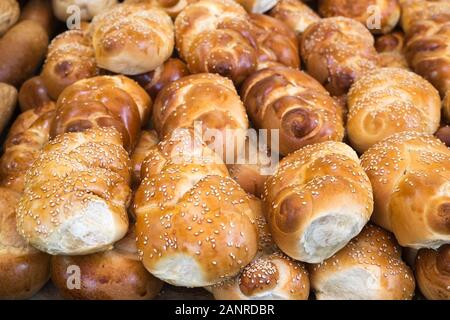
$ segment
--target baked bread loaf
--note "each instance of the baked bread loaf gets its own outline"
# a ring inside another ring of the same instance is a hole
[[[365,152],[361,159],[363,167],[372,183],[375,203],[374,213],[372,219],[375,223],[389,231],[393,232],[401,246],[416,248],[437,248],[442,245],[450,242],[450,226],[448,222],[448,214],[450,206],[450,196],[448,192],[450,181],[450,150],[435,137],[423,133],[413,132],[403,132],[392,136],[376,144]]]
[[[41,77],[45,85],[52,100],[57,100],[63,89],[75,82],[82,79],[92,77],[98,75],[98,71],[95,60],[94,51],[89,37],[81,30],[70,30],[62,33],[55,37],[50,44],[45,63],[42,70]]]
[[[313,11],[313,10],[301,1],[297,0],[279,0],[275,6],[270,12],[269,14],[273,17],[285,23],[299,36],[304,32],[309,25],[320,20],[320,16]]]
[[[15,207],[20,198],[20,194],[7,188],[0,187],[0,287],[0,299],[27,299],[31,297],[45,285],[49,278],[50,274],[50,260],[49,256],[28,245],[20,236],[17,232],[16,227]]]
[[[25,189],[17,208],[17,227],[20,234],[32,245],[40,250],[51,254],[72,255],[82,255],[102,251],[111,248],[112,244],[124,236],[128,228],[127,207],[131,199],[130,183],[130,164],[127,152],[123,148],[120,133],[113,128],[96,128],[80,132],[66,133],[58,136],[43,148],[38,158],[27,172],[25,179]]]
[[[77,6],[80,10],[81,17],[80,15],[81,20],[85,21],[89,21],[95,16],[107,10],[117,4],[119,2],[116,0],[52,0],[53,11],[56,17],[61,21],[65,22],[69,15],[68,10],[70,6]]]
[[[142,164],[145,159],[149,154],[151,152],[151,148],[158,144],[159,140],[157,134],[155,130],[142,130],[141,134],[137,144],[130,157],[132,169],[132,181],[134,186],[138,186],[141,181],[141,168]]]
[[[313,265],[309,268],[311,285],[318,300],[408,300],[413,297],[415,285],[413,274],[409,267],[402,261],[400,248],[391,234],[376,226],[369,224],[363,229],[361,233],[349,242],[344,248],[322,263]]]
[[[8,124],[11,117],[16,107],[18,94],[16,89],[12,86],[5,83],[0,83],[0,135]]]
[[[288,155],[280,161],[277,171],[266,180],[263,198],[267,212],[268,220],[274,241],[282,251],[295,260],[311,263],[319,263],[328,258],[344,247],[350,240],[358,234],[370,218],[373,207],[372,189],[369,179],[360,165],[358,157],[354,151],[344,143],[329,141],[307,146]]]
[[[231,156],[231,149],[235,150],[239,143],[243,142],[249,124],[245,109],[232,82],[226,78],[216,74],[201,73],[184,77],[165,86],[158,95],[154,104],[153,113],[153,124],[161,139],[178,128],[190,128],[194,127],[202,129],[201,133],[205,140],[216,152],[222,152],[221,156]],[[215,136],[209,137],[206,129],[215,129],[222,135],[219,137]],[[232,136],[226,136],[226,129],[237,129],[233,132],[229,131]],[[216,149],[212,147],[215,142]]]
[[[368,28],[372,33],[377,34],[381,33],[384,34],[388,33],[394,29],[400,18],[400,6],[397,0],[361,0],[357,1],[347,0],[319,0],[319,12],[322,17],[332,17],[341,16],[354,19],[360,22]]]
[[[255,218],[258,229],[258,252],[256,256],[243,270],[237,277],[231,278],[212,286],[205,288],[213,294],[215,299],[220,300],[307,300],[309,295],[310,287],[308,273],[303,263],[293,260],[281,253],[272,240],[268,226],[261,205],[261,200],[254,198],[254,209]]]
[[[309,26],[302,35],[301,42],[301,56],[306,66],[307,72],[315,78],[333,95],[338,96],[346,93],[354,81],[358,80],[363,75],[377,67],[377,55],[374,45],[374,39],[370,32],[360,23],[353,19],[342,17],[332,17],[323,19]]]
[[[170,58],[154,70],[152,71],[131,77],[136,81],[143,87],[153,100],[154,100],[161,89],[165,86],[185,76],[189,75],[188,69],[185,63],[178,59],[174,58]]]
[[[327,91],[314,79],[302,71],[280,66],[274,66],[259,71],[251,75],[244,83],[241,89],[241,96],[251,120],[256,128],[271,129],[279,129],[279,151],[282,155],[286,155],[306,145],[329,140],[341,141],[344,133],[343,122],[338,112],[338,107]]]
[[[442,97],[450,90],[450,31],[450,2],[446,0],[436,1],[414,0],[402,1],[402,26],[407,36],[406,43],[406,56],[412,69],[432,83],[439,91]]]
[[[48,90],[43,81],[41,76],[35,76],[25,81],[20,88],[18,95],[18,100],[21,111],[24,112],[31,109],[44,107],[46,105],[54,103],[54,102],[49,95]]]
[[[243,6],[248,12],[261,14],[269,10],[275,6],[279,0],[236,0],[236,3],[237,2]]]
[[[257,69],[261,69],[271,65],[273,63],[279,63],[286,66],[298,69],[300,66],[300,61],[298,43],[296,35],[290,28],[281,21],[267,15],[259,14],[250,14],[250,20],[254,27],[253,32],[257,44],[258,56]]]
[[[4,0],[0,2],[0,36],[1,36],[11,27],[18,21],[20,14],[20,8],[19,4],[17,0]]]
[[[126,0],[123,2],[128,3],[142,3],[146,2],[151,4],[151,6],[159,8],[163,10],[173,18],[177,18],[176,17],[188,4],[193,2],[197,0]]]
[[[25,5],[22,7],[20,16],[19,21],[30,20],[34,21],[46,30],[49,40],[52,35],[54,30],[55,22],[54,16],[52,8],[51,2],[47,0],[27,0]]]
[[[133,208],[136,215],[137,248],[144,265],[153,275],[173,285],[191,287],[201,287],[215,284],[227,278],[235,276],[253,259],[257,251],[257,232],[250,198],[229,175],[226,167],[218,156],[204,144],[192,130],[181,129],[175,131],[153,149],[142,165],[142,182],[135,195]]]
[[[362,77],[352,85],[347,98],[347,103],[349,110],[347,122],[347,129],[348,137],[355,150],[361,153],[365,151],[374,144],[395,133],[406,131],[415,131],[433,134],[439,127],[441,113],[440,110],[441,104],[438,92],[430,83],[415,73],[399,68],[380,68]]]
[[[249,17],[244,8],[232,0],[200,0],[188,5],[177,17],[175,21],[176,46],[182,59],[187,62],[188,67],[192,73],[199,73],[203,72],[216,73],[231,78],[236,85],[240,83],[255,70],[257,61],[256,44],[251,32],[252,25],[249,21]]]
[[[174,33],[172,20],[163,10],[153,7],[147,3],[139,3],[135,4],[120,4],[113,7],[96,16],[91,24],[89,33],[92,35],[92,41],[95,52],[95,56],[98,66],[107,70],[117,73],[129,75],[134,75],[154,70],[170,57],[172,53],[174,45]]]
[[[134,81],[124,76],[99,76],[91,78],[80,80],[66,88],[61,94],[57,102],[57,112],[56,117],[51,129],[51,138],[55,137],[59,134],[66,132],[80,131],[94,127],[114,127],[121,133],[124,147],[131,153],[139,137],[140,128],[147,123],[151,111],[152,101],[145,91]]]
[[[114,244],[114,248],[107,251],[90,255],[80,256],[53,256],[51,262],[51,268],[52,280],[55,285],[62,296],[67,299],[90,300],[146,300],[154,298],[159,292],[163,286],[163,282],[153,276],[147,271],[139,260],[136,247],[134,227],[131,227],[129,232],[125,238]],[[70,266],[78,266],[80,277],[80,288],[68,288],[68,283],[70,283],[70,277],[73,273]]]
[[[428,299],[433,300],[450,300],[450,245],[445,245],[437,250],[427,249],[422,249],[420,250],[416,259],[416,266],[415,273],[418,286],[423,295]]]
[[[380,67],[395,67],[400,68],[409,69],[405,54],[405,41],[404,34],[399,31],[386,34],[379,37],[375,40],[375,47],[378,53],[378,62]]]

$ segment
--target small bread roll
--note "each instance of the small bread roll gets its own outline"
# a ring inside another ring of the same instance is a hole
[[[18,96],[19,105],[22,112],[24,112],[31,109],[40,108],[55,102],[50,98],[47,88],[44,83],[43,79],[39,75],[31,78],[24,82],[20,88]]]
[[[450,300],[450,245],[444,245],[437,250],[427,249],[422,249],[420,250],[416,259],[416,267],[415,272],[417,283],[422,293],[427,299],[434,300]]]
[[[374,145],[362,155],[361,162],[373,186],[375,205],[372,221],[384,228],[394,233],[400,245],[417,249],[424,248],[437,248],[442,245],[450,242],[450,225],[448,221],[448,215],[450,208],[450,195],[448,191],[450,184],[450,149],[435,137],[423,133],[413,132],[402,132],[389,137]]]
[[[282,251],[295,260],[311,263],[319,263],[333,255],[358,234],[370,218],[373,207],[372,189],[369,179],[360,165],[358,157],[354,151],[344,143],[329,141],[307,146],[288,155],[280,161],[277,171],[266,180],[263,199],[268,216],[268,220],[274,241]]]
[[[394,29],[398,22],[400,17],[400,6],[397,0],[360,0],[356,1],[352,0],[319,0],[319,12],[322,17],[330,17],[341,16],[355,19],[365,25],[372,33],[377,34],[381,33],[384,34],[388,33]]]
[[[415,73],[399,68],[380,68],[364,76],[353,84],[348,94],[347,103],[349,110],[347,121],[347,131],[350,142],[357,152],[362,153],[374,144],[395,133],[406,131],[415,131],[432,134],[438,129],[441,115],[440,109],[441,105],[439,94],[435,88],[427,81]]]
[[[178,129],[152,149],[142,166],[143,180],[136,192],[133,207],[136,218],[137,247],[145,267],[155,276],[168,283],[179,286],[198,287],[213,285],[227,278],[235,276],[253,259],[257,251],[257,233],[251,199],[229,175],[226,167],[218,155],[208,148],[192,130]]]
[[[114,244],[114,248],[105,252],[82,256],[53,256],[51,262],[51,267],[52,281],[59,291],[62,296],[67,299],[90,300],[146,300],[153,299],[160,291],[164,283],[153,276],[147,271],[139,260],[136,247],[134,227],[131,227],[126,237],[118,242]],[[73,270],[69,269],[70,265],[79,267],[80,283],[80,288],[68,288]]]
[[[158,144],[159,141],[157,133],[155,130],[143,130],[136,146],[130,157],[132,168],[132,175],[133,185],[138,185],[141,180],[141,167],[143,162],[150,152],[151,148]]]
[[[319,14],[317,14],[309,7],[301,1],[297,0],[280,0],[270,12],[269,14],[273,17],[285,23],[299,36],[304,32],[309,25],[320,20]]]
[[[48,280],[50,275],[50,259],[48,255],[37,250],[31,246],[29,246],[17,232],[16,227],[16,221],[15,208],[20,198],[20,194],[13,191],[7,188],[0,187],[0,287],[0,299],[27,299],[31,297],[43,287]]]
[[[25,179],[25,189],[17,208],[17,227],[20,234],[33,246],[47,253],[65,255],[79,255],[93,253],[110,249],[113,243],[125,236],[128,229],[127,207],[131,199],[130,183],[130,164],[127,152],[123,148],[120,133],[112,128],[97,128],[80,132],[66,133],[58,136],[43,148],[38,158],[27,172]]]
[[[117,4],[119,2],[116,0],[52,0],[52,4],[54,13],[57,18],[61,21],[65,22],[69,15],[75,13],[69,10],[71,6],[75,6],[79,8],[81,14],[80,18],[84,21],[89,21],[95,16],[102,13]]]
[[[313,78],[302,71],[282,66],[273,66],[254,73],[245,81],[241,88],[241,97],[254,126],[259,129],[279,129],[279,154],[286,155],[306,145],[329,140],[342,141],[344,133],[343,122],[338,112],[338,107],[327,91]]]
[[[355,20],[343,17],[334,17],[330,18],[325,18],[312,24],[306,29],[301,38],[301,56],[306,66],[306,71],[320,82],[332,95],[337,96],[346,94],[351,85],[365,74],[377,67],[377,55],[374,45],[374,39],[371,33],[362,24]]]
[[[5,83],[0,82],[0,134],[2,133],[4,128],[8,125],[10,119],[15,109],[17,102],[18,94],[16,88],[12,86]]]
[[[400,68],[409,69],[405,54],[405,41],[403,32],[396,31],[396,32],[386,34],[379,37],[375,40],[375,47],[378,53],[378,59],[380,67],[393,67]]]
[[[170,57],[172,53],[174,45],[174,29],[172,21],[168,15],[162,10],[145,3],[139,4],[120,4],[96,16],[90,26],[90,32],[92,39],[96,59],[98,66],[110,71],[127,75],[134,75],[154,70]]]
[[[409,267],[401,259],[401,250],[391,234],[376,226],[368,224],[359,235],[350,241],[344,248],[322,263],[313,265],[309,268],[312,287],[318,300],[411,300],[414,294],[415,284],[413,274]]]
[[[17,0],[2,0],[4,1],[0,1],[0,37],[12,26],[18,21],[20,14],[20,9],[19,4]]]

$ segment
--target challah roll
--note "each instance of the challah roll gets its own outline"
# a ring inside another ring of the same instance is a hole
[[[230,150],[235,150],[237,145],[244,142],[244,136],[248,127],[248,119],[243,105],[232,82],[228,79],[219,75],[202,73],[184,77],[164,87],[157,96],[153,109],[153,124],[161,139],[177,128],[188,128],[200,126],[204,140],[212,146],[215,141],[217,148],[213,148],[217,152],[221,151],[224,158],[232,155]],[[209,137],[207,129],[216,129],[221,136],[215,136]],[[237,129],[229,133],[233,136],[227,137],[226,129]],[[225,146],[224,150],[218,149]],[[221,139],[217,143],[216,139]]]
[[[416,259],[416,268],[415,272],[417,283],[421,291],[427,299],[436,300],[450,300],[450,245],[445,245],[437,250],[427,249],[422,249],[420,250]]]
[[[7,188],[0,187],[0,299],[27,299],[31,297],[43,287],[49,278],[50,274],[50,260],[49,256],[26,244],[26,243],[17,232],[16,225],[15,207],[21,195]]]
[[[369,71],[377,68],[377,55],[374,45],[374,39],[370,32],[360,23],[353,19],[342,17],[332,17],[323,19],[309,26],[302,35],[301,42],[301,57],[305,63],[307,72],[315,78],[333,95],[338,96],[346,93],[354,81],[358,80],[362,76]]]
[[[310,287],[308,274],[305,267],[301,262],[295,261],[280,252],[272,240],[267,222],[262,209],[260,200],[254,199],[254,211],[256,223],[258,228],[259,250],[256,256],[243,270],[237,277],[231,278],[212,286],[205,288],[213,294],[215,299],[220,300],[307,300],[309,295]]]
[[[392,235],[380,228],[369,224],[363,229],[361,233],[349,242],[345,247],[330,258],[319,264],[313,265],[309,268],[311,285],[318,300],[408,300],[413,297],[415,285],[413,274],[409,268],[401,259],[401,250]]]
[[[11,27],[18,21],[20,14],[20,8],[19,4],[17,0],[4,0],[0,2],[0,36],[1,36]]]
[[[442,97],[450,90],[450,2],[446,0],[436,1],[414,0],[402,1],[402,26],[407,36],[406,43],[406,55],[412,69],[432,83],[439,91]]]
[[[146,268],[155,276],[168,283],[179,286],[196,287],[212,285],[238,274],[255,256],[257,249],[257,232],[249,196],[229,177],[227,169],[218,155],[208,148],[190,129],[180,129],[175,131],[152,150],[142,166],[143,180],[135,195],[133,208],[137,218],[136,230],[138,251]]]
[[[71,6],[75,6],[79,8],[81,16],[80,15],[81,20],[85,21],[89,21],[95,16],[107,10],[117,4],[119,2],[116,0],[52,0],[53,11],[56,17],[61,21],[65,22],[69,15],[73,14],[73,12],[69,10]]]
[[[134,227],[133,226],[125,238],[114,244],[114,248],[108,251],[82,256],[53,256],[51,262],[51,268],[52,280],[55,285],[62,296],[68,299],[91,300],[146,300],[154,298],[159,292],[163,286],[163,282],[153,276],[147,271],[139,260],[136,247]],[[70,266],[78,266],[80,278],[79,288],[68,288],[68,284],[73,273]]]
[[[378,61],[380,67],[396,67],[400,68],[409,69],[405,54],[405,41],[403,32],[396,31],[388,34],[383,35],[379,37],[375,40],[375,47],[378,53]]]
[[[172,20],[163,10],[153,7],[149,4],[145,3],[140,3],[136,4],[120,4],[96,16],[90,26],[90,32],[98,66],[107,70],[117,73],[129,75],[134,75],[154,70],[170,57],[172,53],[174,45],[174,33]]]
[[[127,152],[123,148],[120,133],[113,128],[96,128],[82,132],[66,133],[58,136],[43,148],[38,158],[27,172],[25,179],[25,189],[17,208],[17,227],[19,232],[31,245],[49,254],[79,255],[97,252],[111,248],[112,244],[124,236],[128,228],[127,208],[131,197],[129,185],[130,179],[130,164]]]
[[[450,242],[450,227],[448,216],[450,205],[450,195],[448,191],[450,184],[450,150],[435,137],[423,133],[413,132],[404,132],[394,135],[376,144],[365,152],[361,158],[362,164],[372,183],[374,194],[375,208],[372,220],[382,227],[394,233],[400,245],[415,248],[437,248],[442,245]]]
[[[304,32],[309,25],[320,20],[320,17],[309,7],[301,1],[297,0],[280,0],[270,12],[269,14],[273,17],[279,20],[284,22],[299,36]]]
[[[367,27],[371,32],[376,34],[380,33],[384,34],[388,33],[394,29],[398,22],[400,17],[400,6],[397,0],[361,0],[357,1],[349,0],[319,0],[319,12],[322,17],[330,17],[341,16],[355,19]]]
[[[98,72],[95,60],[94,51],[90,40],[82,30],[70,30],[62,33],[55,37],[50,44],[45,63],[43,67],[41,75],[43,82],[46,87],[51,98],[56,101],[64,88],[77,81],[82,79],[96,76]]]
[[[347,133],[352,146],[361,153],[374,144],[395,133],[406,131],[417,131],[432,134],[438,129],[440,121],[440,98],[436,89],[423,78],[412,72],[398,68],[380,68],[364,76],[353,84],[348,94],[347,103],[349,110],[347,122]]]
[[[255,70],[257,61],[256,44],[250,31],[252,27],[245,9],[232,0],[200,0],[188,5],[176,18],[175,23],[176,44],[180,56],[186,61],[191,72],[196,73],[206,72],[219,74],[231,78],[235,84],[239,84]]]
[[[329,141],[307,146],[288,155],[280,161],[277,171],[266,180],[263,198],[268,215],[268,221],[275,242],[283,252],[294,259],[310,263],[318,263],[328,258],[345,246],[352,238],[358,234],[370,218],[373,207],[372,189],[369,179],[360,165],[358,157],[354,151],[344,143]]]
[[[8,124],[15,109],[17,103],[18,93],[15,87],[12,86],[5,83],[0,82],[0,135]]]
[[[132,175],[133,185],[138,185],[141,180],[141,168],[142,164],[145,159],[149,154],[152,147],[158,144],[159,140],[157,134],[155,130],[143,130],[140,137],[138,142],[130,157],[132,169]]]
[[[241,95],[249,115],[253,123],[257,128],[272,129],[279,129],[279,152],[285,155],[306,145],[329,140],[342,140],[344,132],[343,123],[341,118],[337,111],[337,105],[326,90],[313,78],[301,71],[281,66],[275,66],[259,71],[250,76],[244,83],[241,89]]]
[[[146,91],[152,99],[156,99],[156,97],[159,92],[165,86],[185,76],[189,75],[189,72],[184,62],[178,59],[174,58],[170,58],[154,70],[152,71],[131,77],[140,84]]]
[[[19,105],[22,112],[24,112],[30,109],[39,108],[46,106],[44,105],[52,104],[53,102],[49,95],[48,90],[44,83],[41,76],[36,76],[31,78],[24,82],[20,88],[18,96]]]
[[[99,76],[91,78],[80,80],[69,86],[62,92],[57,102],[57,114],[51,130],[51,138],[55,137],[59,134],[66,132],[80,131],[94,127],[115,127],[121,134],[125,148],[131,153],[139,137],[140,127],[146,124],[151,113],[152,101],[143,88],[142,88],[134,81],[124,76]]]
[[[300,61],[298,43],[295,33],[286,25],[283,22],[269,16],[261,14],[250,14],[250,20],[254,27],[253,31],[255,39],[257,43],[258,53],[258,58],[257,69],[261,69],[274,62],[277,62],[289,67],[296,68],[300,68]]]

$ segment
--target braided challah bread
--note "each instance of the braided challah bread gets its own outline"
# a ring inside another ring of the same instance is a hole
[[[176,44],[180,56],[186,61],[191,72],[196,73],[206,72],[215,73],[228,77],[237,85],[255,70],[257,62],[256,44],[251,32],[252,27],[245,9],[232,0],[200,0],[188,5],[178,16],[175,21]]]
[[[418,286],[427,299],[436,300],[450,300],[450,245],[445,245],[437,250],[427,249],[421,249],[418,254],[416,261],[415,273]]]
[[[369,224],[341,250],[321,264],[312,265],[309,269],[310,273],[311,284],[317,299],[322,300],[410,300],[414,294],[415,283],[412,271],[401,259],[401,250],[393,236],[379,227]]]
[[[372,184],[374,193],[375,207],[372,219],[378,225],[394,233],[400,245],[415,248],[437,248],[446,243],[450,243],[450,226],[449,222],[450,198],[449,190],[450,186],[450,150],[435,137],[423,133],[413,132],[402,132],[389,137],[376,144],[366,151],[361,158],[362,164]]]
[[[98,71],[95,60],[94,51],[90,40],[82,30],[70,30],[60,34],[53,39],[49,47],[45,63],[42,70],[41,76],[44,84],[47,89],[50,96],[53,100],[57,100],[63,89],[75,82],[82,79],[92,77],[97,75]]]
[[[152,101],[143,88],[142,88],[134,81],[124,76],[99,76],[91,78],[80,80],[66,88],[61,94],[57,102],[57,113],[51,129],[51,138],[55,137],[60,134],[66,132],[80,131],[97,126],[104,127],[113,126],[120,132],[123,140],[124,147],[131,153],[139,137],[140,127],[146,124],[151,113]]]
[[[395,67],[400,68],[409,69],[405,54],[405,42],[404,35],[401,31],[397,31],[378,37],[375,41],[375,47],[378,53],[378,61],[380,67]]]
[[[61,21],[65,22],[69,15],[74,13],[68,9],[72,6],[75,6],[79,8],[81,16],[80,15],[81,20],[85,21],[89,21],[95,16],[107,10],[117,4],[119,2],[116,0],[52,0],[53,11],[56,17]]]
[[[374,144],[395,133],[406,131],[417,131],[432,134],[439,128],[441,102],[437,90],[423,78],[412,72],[397,68],[380,68],[364,76],[353,84],[348,94],[347,103],[349,110],[347,122],[347,133],[352,146],[361,153]]]
[[[120,4],[96,16],[91,24],[89,33],[92,35],[92,41],[95,52],[95,56],[98,66],[113,72],[130,75],[134,75],[154,70],[170,57],[172,53],[174,45],[174,33],[172,20],[163,10],[153,7],[149,4],[145,3],[139,3],[137,4]]]
[[[250,198],[229,175],[226,167],[219,156],[207,147],[191,129],[178,129],[152,149],[142,166],[142,182],[135,195],[133,208],[137,218],[136,230],[139,253],[146,268],[154,275],[164,281],[179,286],[196,287],[212,285],[238,274],[255,256],[257,249],[257,230]]]
[[[327,91],[313,78],[301,71],[281,66],[274,66],[259,71],[250,76],[244,83],[241,90],[241,95],[252,122],[257,128],[272,129],[279,129],[279,152],[285,155],[306,145],[329,140],[342,140],[344,132],[343,122],[338,112],[338,107]]]
[[[343,143],[339,142],[328,141],[307,146],[290,154],[281,160],[275,174],[266,180],[263,199],[268,213],[268,222],[275,242],[282,251],[294,259],[310,263],[318,263],[328,258],[346,245],[352,238],[358,234],[370,218],[373,207],[372,189],[369,179],[360,165],[357,155],[350,147]]]
[[[319,12],[322,17],[330,17],[341,16],[355,19],[365,25],[371,32],[376,34],[381,33],[385,34],[388,33],[394,29],[398,22],[400,17],[400,6],[397,0],[360,0],[356,1],[352,0],[319,0]]]
[[[332,17],[323,19],[310,25],[303,34],[301,40],[301,57],[305,63],[307,72],[315,78],[333,95],[338,96],[346,93],[354,81],[358,80],[362,76],[369,71],[377,67],[377,55],[374,45],[374,39],[371,33],[362,24],[355,20],[343,17]]]
[[[309,7],[301,1],[297,0],[280,0],[270,12],[269,14],[273,17],[285,23],[299,36],[304,32],[309,25],[320,20],[319,14],[317,14]]]
[[[141,167],[143,162],[150,152],[151,148],[158,144],[159,141],[158,136],[155,130],[142,130],[141,134],[138,142],[130,157],[132,169],[132,175],[133,185],[138,185],[141,180]]]
[[[39,108],[43,107],[46,105],[54,103],[50,96],[47,88],[41,76],[36,76],[31,78],[24,82],[20,88],[18,96],[19,105],[22,112],[24,112],[30,109]]]

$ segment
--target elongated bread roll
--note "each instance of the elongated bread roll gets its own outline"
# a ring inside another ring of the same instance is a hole
[[[280,0],[270,12],[269,14],[274,17],[286,23],[298,36],[302,34],[306,29],[311,24],[320,20],[320,16],[316,13],[309,7],[301,1],[297,0]]]

